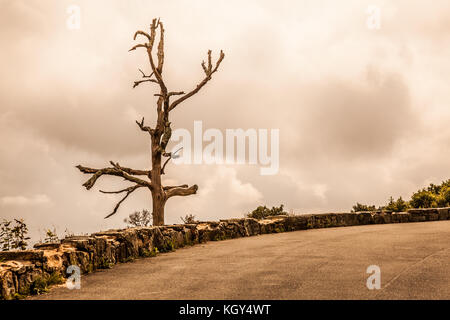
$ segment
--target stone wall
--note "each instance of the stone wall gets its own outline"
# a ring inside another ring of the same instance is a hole
[[[71,265],[77,265],[83,274],[89,273],[99,269],[109,268],[115,264],[127,262],[140,257],[149,257],[154,256],[160,252],[168,252],[183,247],[209,241],[214,241],[265,234],[318,228],[337,227],[375,224],[417,222],[443,220],[449,220],[449,208],[437,209],[414,209],[401,213],[379,212],[337,213],[269,217],[263,221],[249,218],[222,220],[218,222],[203,222],[192,224],[157,227],[133,228],[95,233],[89,236],[79,236],[67,237],[59,243],[35,245],[35,250],[0,252],[0,299],[22,298],[28,295],[44,292],[48,286],[65,281],[67,267]]]

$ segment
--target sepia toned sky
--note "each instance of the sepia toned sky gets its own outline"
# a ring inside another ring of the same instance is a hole
[[[357,201],[381,206],[391,196],[408,198],[415,190],[431,182],[438,183],[450,177],[450,128],[447,123],[450,116],[450,4],[447,0],[423,1],[402,0],[288,1],[164,1],[0,0],[0,41],[0,218],[25,218],[36,241],[46,228],[55,228],[60,235],[67,228],[70,232],[83,233],[124,226],[123,219],[133,211],[151,207],[150,191],[140,190],[130,196],[116,215],[107,220],[103,219],[113,208],[120,196],[99,194],[98,188],[111,190],[127,184],[114,177],[101,179],[90,192],[80,185],[88,178],[74,168],[78,164],[104,168],[111,159],[131,168],[149,168],[149,141],[133,122],[143,116],[150,121],[154,118],[154,86],[146,84],[132,90],[132,83],[139,78],[138,68],[149,71],[148,61],[143,51],[127,52],[134,45],[133,34],[138,29],[148,30],[152,18],[160,17],[166,29],[165,77],[171,91],[187,91],[195,87],[203,75],[200,63],[210,48],[216,58],[221,48],[227,54],[219,71],[200,93],[175,109],[171,116],[173,127],[192,130],[194,120],[203,120],[203,128],[232,129],[237,128],[280,129],[280,169],[277,175],[262,177],[256,165],[170,165],[164,178],[165,183],[199,184],[198,195],[171,199],[166,206],[166,223],[179,223],[181,216],[192,213],[202,220],[238,217],[262,204],[270,206],[284,204],[288,210],[300,213],[350,210]],[[77,4],[81,9],[80,30],[67,29],[67,7]],[[369,29],[367,24],[369,4],[381,9],[381,29]]]

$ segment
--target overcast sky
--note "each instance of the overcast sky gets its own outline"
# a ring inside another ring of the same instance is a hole
[[[356,202],[382,205],[391,196],[409,198],[413,191],[431,182],[437,183],[449,178],[450,148],[449,106],[450,50],[450,4],[449,0],[419,1],[348,0],[344,1],[164,1],[0,0],[0,38],[2,45],[0,52],[0,218],[24,217],[36,239],[47,228],[82,233],[124,226],[123,219],[133,211],[151,207],[150,192],[142,189],[131,195],[114,217],[103,220],[121,196],[100,194],[97,190],[127,185],[116,178],[102,178],[90,192],[80,185],[88,178],[75,169],[76,164],[104,168],[111,159],[129,167],[147,169],[150,163],[148,137],[137,129],[134,121],[142,116],[154,120],[154,86],[145,84],[132,90],[133,81],[139,78],[138,68],[150,70],[144,51],[126,52],[134,45],[133,34],[138,29],[148,30],[151,19],[159,16],[165,25],[166,45],[165,77],[171,91],[187,91],[195,87],[203,75],[200,63],[210,48],[216,58],[221,48],[227,55],[219,71],[201,93],[175,109],[171,116],[172,127],[192,130],[194,120],[202,120],[204,129],[280,129],[280,169],[277,175],[262,176],[256,165],[170,165],[164,178],[165,183],[199,184],[198,195],[170,199],[166,207],[166,223],[179,223],[181,216],[192,213],[202,220],[238,217],[262,204],[270,206],[282,204],[297,213],[349,211]],[[77,5],[82,9],[80,30],[67,29],[67,7]],[[381,29],[369,29],[367,24],[369,4],[381,8]]]

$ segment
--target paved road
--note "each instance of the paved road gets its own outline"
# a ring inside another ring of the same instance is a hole
[[[377,225],[311,230],[258,236],[203,244],[150,258],[136,260],[135,262],[118,265],[110,269],[83,276],[80,290],[69,290],[65,287],[55,288],[49,293],[32,299],[450,299],[450,221],[420,223]],[[381,269],[381,290],[368,290],[366,286],[367,275],[366,270],[369,265],[378,265]]]

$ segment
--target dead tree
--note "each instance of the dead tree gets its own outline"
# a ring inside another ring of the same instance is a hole
[[[133,192],[141,188],[146,188],[151,192],[153,209],[152,213],[154,226],[164,225],[164,209],[166,201],[170,198],[176,196],[185,196],[196,194],[198,189],[197,185],[162,186],[161,175],[165,174],[165,167],[172,158],[172,153],[165,150],[170,139],[172,130],[169,115],[177,106],[197,93],[211,80],[212,76],[218,69],[225,56],[221,50],[219,58],[213,66],[210,49],[207,54],[207,62],[203,61],[201,65],[205,74],[203,78],[192,91],[186,93],[182,91],[169,91],[163,77],[164,55],[164,30],[162,21],[154,19],[150,27],[150,33],[142,31],[137,31],[134,36],[134,41],[139,36],[145,38],[145,43],[138,44],[129,50],[144,49],[147,53],[152,73],[146,75],[141,69],[142,79],[134,82],[133,89],[144,83],[156,84],[160,92],[154,95],[158,97],[156,105],[157,119],[154,127],[146,126],[143,119],[135,122],[139,129],[149,135],[151,143],[151,170],[138,170],[125,167],[116,162],[110,161],[111,167],[96,169],[85,167],[80,165],[76,166],[82,173],[93,175],[82,185],[88,190],[92,188],[100,177],[104,175],[110,175],[120,177],[132,183],[130,187],[117,191],[99,191],[103,193],[117,194],[124,193],[124,197],[117,203],[111,214],[104,218],[107,218],[115,214],[122,203]],[[158,30],[159,30],[159,43],[155,50],[157,57],[156,62],[153,56],[153,52]],[[162,162],[163,156],[166,160]]]

